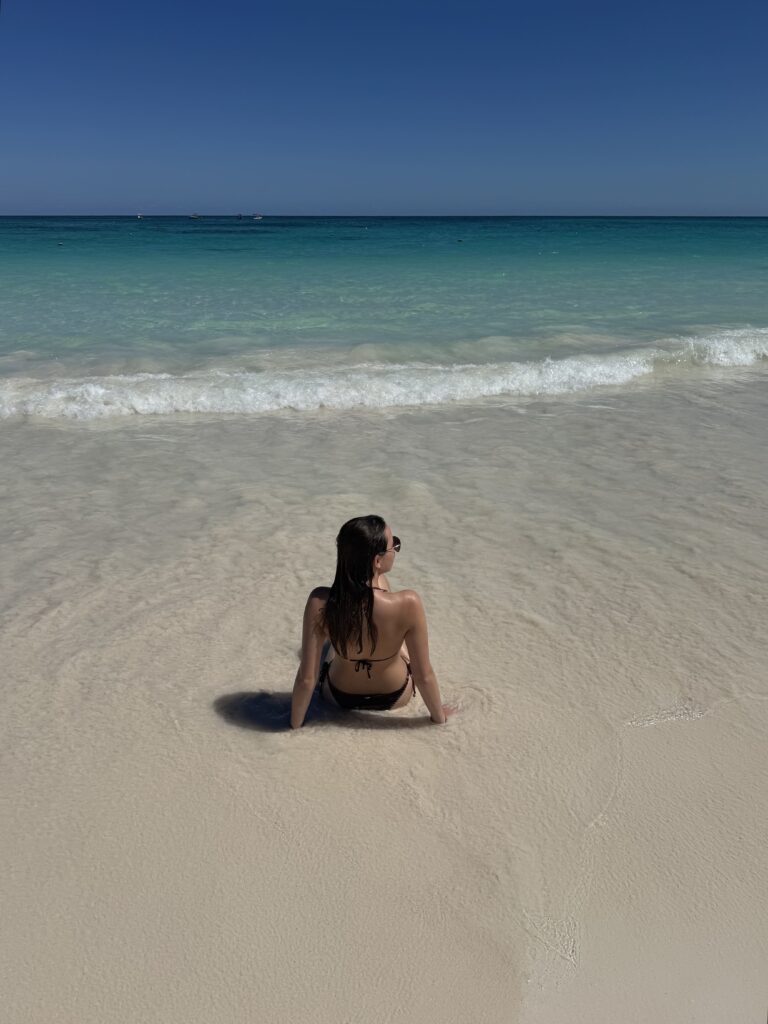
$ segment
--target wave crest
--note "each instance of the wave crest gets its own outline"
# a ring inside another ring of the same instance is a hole
[[[143,373],[46,381],[9,378],[0,384],[0,417],[27,416],[89,420],[132,415],[168,415],[176,413],[256,414],[283,410],[348,409],[358,407],[379,408],[430,405],[509,395],[533,396],[575,393],[595,388],[621,386],[663,367],[746,366],[768,357],[768,329],[740,329],[690,339],[667,348],[643,349],[601,356],[587,354],[560,359],[546,358],[540,361],[453,365],[364,363],[346,368],[265,371],[215,370],[187,374]]]

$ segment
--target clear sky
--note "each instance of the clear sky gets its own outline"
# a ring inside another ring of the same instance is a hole
[[[0,15],[0,213],[57,213],[474,214],[768,214],[768,2],[761,2],[527,3],[378,2],[199,0],[3,0]]]

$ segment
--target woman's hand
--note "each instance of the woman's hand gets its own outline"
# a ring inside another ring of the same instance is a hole
[[[445,724],[450,717],[458,712],[458,707],[454,705],[449,705],[443,704],[442,709],[444,717],[444,722],[436,722],[434,718],[431,720],[437,724]]]

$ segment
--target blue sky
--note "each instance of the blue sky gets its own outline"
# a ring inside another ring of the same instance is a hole
[[[0,213],[104,213],[463,214],[768,214],[768,4],[550,3],[334,3],[172,2],[139,0],[3,0],[0,15]]]

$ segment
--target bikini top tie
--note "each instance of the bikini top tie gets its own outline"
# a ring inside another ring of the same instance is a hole
[[[369,679],[371,678],[371,670],[374,663],[382,662],[391,660],[398,655],[399,650],[387,657],[376,659],[357,659],[345,658],[340,655],[343,660],[354,661],[355,668],[355,672],[360,672],[361,670],[365,670]]]

